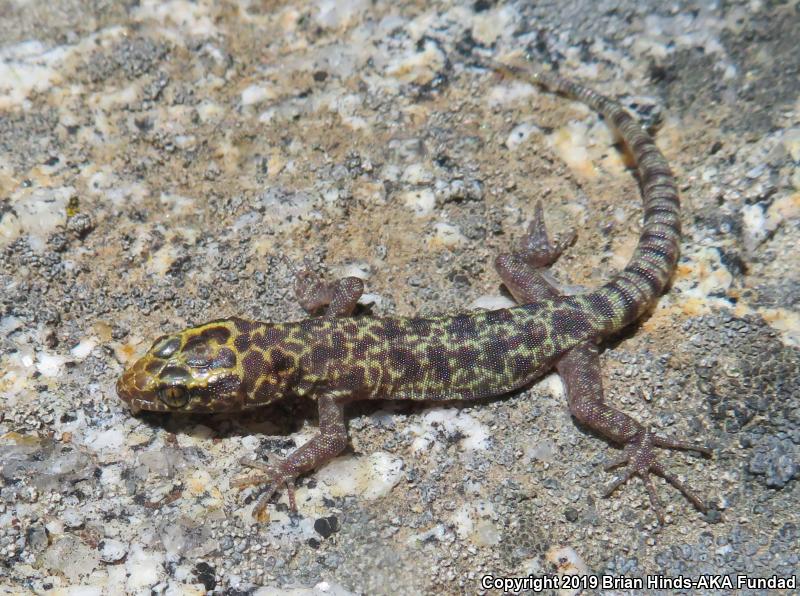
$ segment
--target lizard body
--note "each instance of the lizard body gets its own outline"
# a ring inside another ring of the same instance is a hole
[[[117,386],[119,396],[135,410],[195,412],[237,411],[262,406],[286,397],[303,396],[318,401],[320,433],[277,464],[242,461],[265,472],[256,479],[243,479],[236,484],[268,484],[255,510],[263,510],[270,496],[284,483],[294,507],[293,479],[339,454],[348,441],[343,412],[344,404],[361,399],[468,400],[505,394],[525,386],[555,366],[565,383],[570,410],[577,420],[626,449],[611,465],[627,465],[626,471],[610,486],[609,493],[636,474],[642,478],[660,522],[664,515],[649,474],[661,475],[703,512],[707,508],[695,493],[657,463],[654,447],[686,449],[710,455],[708,448],[654,434],[635,420],[604,402],[596,344],[631,323],[655,302],[676,267],[680,237],[679,198],[672,171],[651,138],[618,103],[558,75],[500,65],[498,69],[529,76],[543,87],[579,100],[598,111],[617,130],[636,161],[644,204],[643,229],[635,252],[625,269],[600,288],[579,296],[561,296],[537,271],[555,261],[566,245],[554,245],[548,239],[539,203],[531,229],[517,251],[499,256],[495,265],[519,307],[427,318],[377,317],[350,317],[364,286],[357,278],[345,278],[334,284],[324,284],[307,272],[298,273],[295,291],[308,312],[327,305],[325,316],[289,323],[261,323],[238,318],[222,319],[159,338],[142,358],[122,374]]]

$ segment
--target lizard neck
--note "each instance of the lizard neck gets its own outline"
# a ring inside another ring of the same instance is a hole
[[[246,393],[244,408],[263,406],[290,395],[301,393],[304,383],[301,362],[310,350],[308,325],[296,323],[266,323],[235,318],[231,320],[235,323],[232,342],[239,364],[238,373],[241,377],[241,385]]]

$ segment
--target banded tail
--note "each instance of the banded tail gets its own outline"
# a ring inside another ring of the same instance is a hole
[[[491,61],[488,65],[495,70],[507,72],[518,77],[527,78],[551,91],[576,99],[597,111],[617,130],[634,157],[639,176],[644,206],[643,228],[635,252],[626,267],[611,280],[596,290],[575,298],[592,311],[591,324],[598,332],[613,333],[637,319],[661,294],[674,271],[677,263],[681,231],[680,222],[680,203],[675,180],[670,167],[651,137],[631,115],[618,103],[580,84],[550,72],[537,71]]]

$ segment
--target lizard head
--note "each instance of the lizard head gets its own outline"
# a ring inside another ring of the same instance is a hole
[[[241,409],[246,396],[243,371],[232,340],[237,330],[233,320],[218,320],[158,338],[146,353],[124,372],[117,383],[117,392],[120,398],[127,403],[134,412],[141,410],[156,411],[211,412]]]
[[[235,411],[267,404],[290,393],[299,373],[299,357],[285,349],[284,339],[287,333],[282,326],[251,322],[235,318],[214,321],[173,334],[159,337],[145,354],[123,373],[117,384],[118,395],[135,413],[140,410],[170,412],[212,412]]]

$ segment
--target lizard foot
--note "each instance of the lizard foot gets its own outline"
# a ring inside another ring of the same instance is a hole
[[[257,469],[265,473],[259,475],[234,479],[231,483],[232,487],[242,488],[255,485],[266,485],[254,508],[253,513],[255,517],[260,516],[266,508],[269,500],[283,484],[287,487],[290,509],[297,512],[294,483],[295,477],[284,469],[285,460],[276,456],[270,455],[271,463],[266,463],[246,458],[240,460],[241,465]]]
[[[520,242],[520,251],[516,254],[536,269],[551,266],[564,251],[574,242],[577,235],[574,230],[568,233],[566,237],[556,242],[552,242],[549,237],[544,219],[543,207],[541,201],[537,201],[534,213],[534,217],[530,224],[527,232]]]
[[[651,506],[654,510],[661,525],[664,525],[664,511],[650,476],[653,473],[663,478],[670,484],[676,488],[701,512],[706,513],[708,509],[706,505],[692,489],[664,469],[661,464],[656,461],[655,447],[689,450],[697,452],[709,457],[712,453],[709,448],[656,435],[649,429],[645,429],[632,438],[625,446],[622,454],[617,458],[607,463],[605,467],[607,471],[627,463],[627,469],[611,483],[603,496],[608,496],[635,475],[641,478],[647,491]]]
[[[303,309],[311,315],[324,310],[327,316],[349,316],[354,310],[364,290],[364,285],[361,279],[350,276],[339,279],[329,283],[320,275],[313,271],[305,264],[301,269],[295,271],[295,283],[294,287],[296,298]]]

